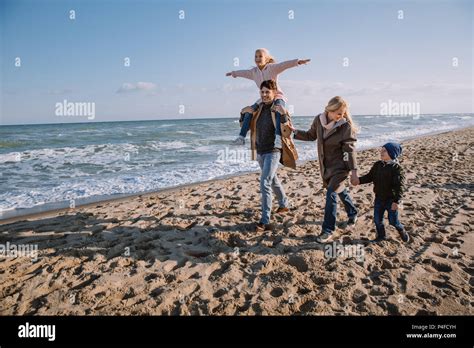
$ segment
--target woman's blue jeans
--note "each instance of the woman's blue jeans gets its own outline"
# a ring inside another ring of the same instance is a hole
[[[337,205],[337,195],[341,199],[345,208],[347,214],[349,218],[356,216],[358,212],[352,201],[347,188],[338,194],[329,186],[327,189],[326,197],[326,201],[324,215],[324,219],[322,227],[322,232],[332,234],[335,230],[336,225]]]

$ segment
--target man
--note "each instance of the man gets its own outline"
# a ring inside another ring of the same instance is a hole
[[[252,118],[250,129],[251,129],[251,139],[252,159],[257,160],[261,169],[260,185],[261,195],[261,203],[262,215],[256,229],[257,231],[272,230],[270,220],[272,204],[272,189],[278,200],[279,207],[276,212],[279,213],[287,212],[289,204],[283,188],[277,176],[276,171],[281,160],[284,165],[294,168],[297,156],[293,143],[290,136],[291,132],[289,117],[286,111],[280,107],[276,110],[273,105],[277,91],[277,86],[275,81],[271,80],[267,80],[262,82],[260,87],[261,103]]]

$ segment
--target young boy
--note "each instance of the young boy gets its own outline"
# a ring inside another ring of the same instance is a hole
[[[380,155],[381,160],[376,162],[371,169],[369,173],[359,178],[358,183],[363,184],[373,182],[375,195],[374,210],[374,221],[376,226],[377,236],[374,242],[382,241],[386,239],[386,235],[383,220],[385,211],[388,211],[388,216],[389,224],[396,228],[404,242],[408,242],[410,238],[398,218],[398,209],[404,190],[405,180],[403,170],[397,159],[402,153],[402,146],[397,143],[391,142],[386,144],[381,148]]]

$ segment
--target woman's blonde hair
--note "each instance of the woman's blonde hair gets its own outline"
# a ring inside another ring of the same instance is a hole
[[[341,97],[340,96],[336,96],[332,98],[331,98],[328,103],[324,110],[327,112],[333,112],[338,110],[342,107],[346,108],[345,109],[345,112],[343,116],[349,124],[354,132],[358,132],[359,130],[357,126],[353,120],[351,115],[350,112],[348,103]]]
[[[261,52],[265,55],[266,59],[265,65],[269,64],[270,63],[274,63],[276,62],[275,58],[271,55],[268,49],[264,48],[258,48],[255,53],[260,52]]]

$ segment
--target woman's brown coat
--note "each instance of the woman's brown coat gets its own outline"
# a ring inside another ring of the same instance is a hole
[[[296,130],[295,139],[306,141],[312,141],[317,140],[318,158],[320,166],[320,171],[323,181],[324,187],[332,187],[333,190],[338,191],[348,176],[351,170],[357,169],[357,165],[355,149],[355,145],[356,139],[355,134],[351,126],[348,122],[340,121],[339,125],[332,129],[324,136],[324,129],[320,120],[320,114],[315,118],[309,130],[307,131]]]

